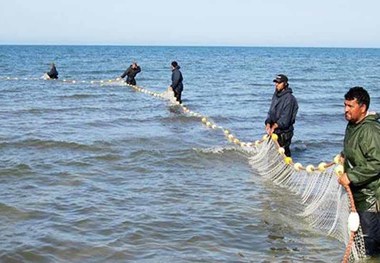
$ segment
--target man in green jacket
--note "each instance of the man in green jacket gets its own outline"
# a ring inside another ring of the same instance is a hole
[[[363,87],[352,87],[345,95],[345,118],[348,122],[345,133],[343,154],[344,160],[344,168],[345,172],[339,179],[339,183],[343,185],[349,185],[352,191],[356,208],[359,214],[361,226],[364,236],[366,252],[367,255],[375,255],[380,254],[380,121],[379,123],[380,115],[375,113],[369,113],[368,109],[370,102],[370,98],[368,93]]]

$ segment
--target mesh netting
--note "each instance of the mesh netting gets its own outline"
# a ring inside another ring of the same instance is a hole
[[[348,246],[349,252],[348,261],[355,261],[365,258],[365,252],[364,241],[360,227],[355,236],[351,246],[350,242],[351,234],[347,225],[348,218],[351,211],[351,207],[346,190],[339,184],[335,175],[334,169],[336,165],[331,165],[323,172],[318,171],[308,172],[304,170],[297,171],[294,166],[286,164],[283,157],[278,151],[278,146],[271,140],[266,140],[259,144],[256,144],[253,150],[249,147],[245,147],[246,151],[251,152],[250,163],[257,172],[264,177],[274,182],[275,184],[287,189],[299,196],[303,205],[300,209],[299,214],[314,228],[322,232],[339,240]]]

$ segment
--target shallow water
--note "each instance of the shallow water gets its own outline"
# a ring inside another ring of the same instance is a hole
[[[357,85],[366,87],[372,98],[371,109],[379,111],[380,97],[377,85],[380,49],[172,47],[62,46],[0,46],[0,186],[0,217],[1,223],[0,262],[305,262],[340,262],[344,252],[344,245],[310,228],[306,222],[292,213],[291,207],[300,205],[297,197],[256,175],[248,161],[248,156],[226,140],[222,133],[206,128],[197,118],[184,115],[166,101],[137,92],[125,86],[92,84],[88,81],[117,78],[134,59],[142,66],[142,72],[136,77],[138,85],[157,92],[164,91],[170,84],[170,61],[177,60],[182,67],[185,89],[182,100],[190,109],[208,116],[219,125],[230,129],[241,141],[259,140],[264,132],[264,122],[274,88],[271,81],[278,72],[287,74],[300,107],[292,149],[294,159],[304,164],[330,161],[341,150],[344,133],[343,97],[348,88]],[[54,60],[61,77],[59,81],[44,81],[40,78]],[[75,79],[77,83],[66,83],[63,79]]]

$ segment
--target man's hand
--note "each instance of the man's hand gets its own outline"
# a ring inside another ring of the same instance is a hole
[[[271,128],[269,123],[267,124],[266,125],[265,129],[267,133],[267,134],[271,136],[273,131],[272,128]]]

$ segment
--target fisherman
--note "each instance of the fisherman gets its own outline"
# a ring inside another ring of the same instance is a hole
[[[45,74],[47,75],[49,79],[58,79],[58,72],[54,63],[53,64],[52,62],[50,71]]]
[[[272,135],[272,133],[278,134],[278,142],[281,147],[284,147],[285,155],[289,157],[291,156],[290,146],[293,135],[294,128],[293,125],[295,121],[298,110],[298,104],[296,98],[292,95],[293,92],[291,88],[289,88],[288,79],[286,75],[280,74],[272,81],[275,83],[275,90],[273,95],[271,105],[267,117],[265,121],[265,128],[268,135]]]
[[[366,254],[371,256],[380,254],[380,121],[379,123],[380,115],[375,113],[369,113],[370,97],[367,91],[361,87],[352,87],[345,95],[345,118],[348,122],[345,133],[343,154],[344,162],[344,169],[345,173],[339,177],[338,182],[345,186],[349,186],[353,194],[356,210],[358,211],[365,244]]]
[[[171,64],[172,74],[171,78],[172,82],[170,86],[168,87],[171,88],[173,90],[175,98],[180,104],[182,103],[181,96],[183,89],[183,78],[182,74],[180,70],[180,67],[176,61],[172,61]]]
[[[136,85],[136,81],[135,78],[138,73],[141,72],[141,68],[142,67],[138,66],[137,62],[133,62],[129,67],[121,76],[121,78],[125,78],[123,77],[127,76],[126,83],[130,85]]]

